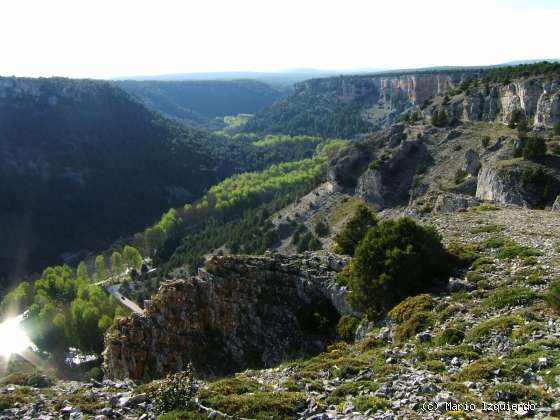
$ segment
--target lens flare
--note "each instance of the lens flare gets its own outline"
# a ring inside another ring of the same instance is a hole
[[[12,354],[21,353],[33,345],[32,343],[20,324],[23,318],[23,314],[6,320],[0,324],[0,356],[7,358]]]

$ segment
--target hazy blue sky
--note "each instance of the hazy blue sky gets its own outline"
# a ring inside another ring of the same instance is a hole
[[[164,0],[6,0],[2,2],[0,75],[93,77],[98,78],[188,72],[245,70],[260,71],[308,67],[326,69],[378,68],[404,68],[440,65],[470,65],[491,64],[523,59],[560,57],[558,30],[560,19],[560,0],[409,0],[281,0],[184,0],[180,1]]]

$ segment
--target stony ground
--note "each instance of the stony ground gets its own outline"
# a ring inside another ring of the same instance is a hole
[[[198,409],[169,414],[166,419],[222,417],[254,418],[356,419],[445,418],[512,418],[521,417],[550,418],[560,415],[560,320],[543,299],[551,281],[560,274],[560,213],[503,206],[483,205],[476,208],[452,214],[423,216],[423,222],[433,224],[442,235],[446,244],[476,259],[470,268],[456,273],[448,286],[407,300],[392,312],[389,318],[376,324],[363,325],[358,329],[356,343],[337,342],[326,352],[308,360],[292,361],[272,369],[247,371],[233,377],[199,385],[197,399]],[[11,419],[36,418],[153,418],[150,401],[146,399],[145,388],[138,388],[129,383],[106,382],[90,384],[65,381],[44,389],[7,385],[0,388],[1,418]],[[529,402],[530,406],[512,405]]]

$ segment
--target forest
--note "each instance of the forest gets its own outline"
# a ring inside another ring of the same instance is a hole
[[[186,121],[194,127],[212,129],[224,127],[223,117],[241,114],[252,114],[265,107],[270,105],[281,96],[281,93],[267,84],[252,80],[209,80],[187,81],[141,81],[128,80],[113,82],[119,87],[139,98],[149,107],[167,116]]]

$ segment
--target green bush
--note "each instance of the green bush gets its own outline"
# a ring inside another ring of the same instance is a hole
[[[556,123],[553,129],[554,134],[556,135],[560,135],[560,121],[557,123]]]
[[[464,331],[464,327],[461,325],[453,324],[444,329],[441,333],[437,338],[436,341],[438,345],[443,345],[447,344],[454,345],[460,344],[464,339],[465,335]]]
[[[377,226],[378,222],[376,217],[365,204],[360,204],[342,231],[333,238],[336,244],[336,251],[339,253],[349,255],[353,255],[357,246],[366,235],[370,228]]]
[[[529,137],[526,141],[523,150],[522,155],[524,159],[529,160],[536,160],[540,159],[546,155],[547,148],[545,140],[541,137]]]
[[[420,226],[408,217],[397,220],[390,220],[370,229],[356,250],[349,282],[350,293],[349,298],[351,304],[371,317],[375,318],[381,316],[389,309],[404,299],[426,290],[434,279],[448,276],[451,268],[451,258],[442,245],[440,236],[433,228]]]
[[[485,136],[481,138],[481,145],[486,149],[489,145],[491,140],[489,136]]]
[[[347,342],[353,342],[355,338],[355,333],[360,323],[359,319],[353,316],[347,315],[343,315],[339,320],[336,330],[339,337],[343,340]]]
[[[395,338],[397,342],[402,342],[409,338],[413,337],[417,334],[424,330],[428,327],[434,324],[435,318],[433,314],[429,312],[425,311],[423,312],[415,312],[407,319],[396,328],[395,334]]]
[[[196,392],[192,371],[192,368],[189,364],[184,371],[169,375],[164,379],[150,396],[156,413],[160,414],[174,410],[186,409]]]

